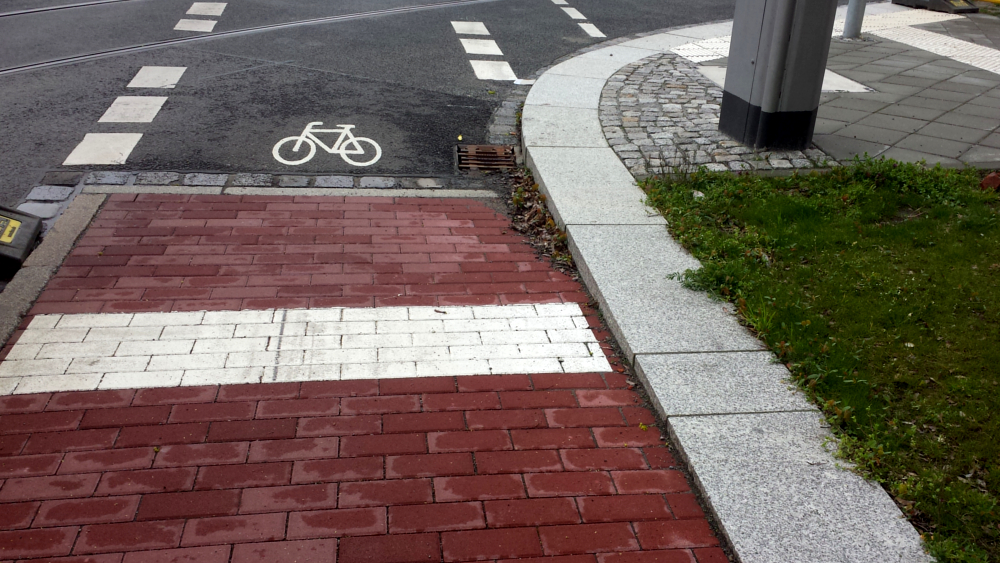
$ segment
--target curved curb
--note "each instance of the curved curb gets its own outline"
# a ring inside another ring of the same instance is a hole
[[[924,553],[921,539],[886,492],[846,469],[831,454],[832,437],[819,412],[788,380],[788,372],[736,319],[729,307],[666,277],[701,265],[671,238],[661,215],[644,204],[645,196],[605,139],[598,116],[601,93],[607,80],[622,67],[686,43],[731,33],[732,22],[672,29],[591,50],[557,64],[543,72],[529,92],[522,112],[522,138],[527,162],[547,199],[551,213],[568,235],[570,247],[586,285],[597,298],[608,323],[662,415],[722,531],[742,563],[833,562],[918,562],[934,560]]]

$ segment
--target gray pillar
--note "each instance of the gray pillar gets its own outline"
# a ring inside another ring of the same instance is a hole
[[[860,37],[866,4],[866,0],[849,0],[843,34],[843,38],[848,39],[856,39]]]
[[[836,0],[738,0],[736,9],[719,129],[738,141],[754,148],[805,149],[811,141],[825,70],[837,4]]]

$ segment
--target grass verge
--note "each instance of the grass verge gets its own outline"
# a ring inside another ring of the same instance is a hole
[[[643,183],[650,203],[664,214],[676,239],[702,261],[703,268],[683,275],[684,284],[735,303],[743,319],[789,367],[794,378],[823,409],[841,438],[841,453],[865,475],[881,483],[927,540],[930,551],[942,561],[981,562],[1000,561],[1000,246],[1000,202],[996,193],[979,189],[980,173],[973,170],[948,170],[882,160],[867,160],[823,174],[777,178],[702,172],[676,179],[651,179]]]

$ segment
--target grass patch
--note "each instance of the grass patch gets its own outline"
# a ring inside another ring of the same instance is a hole
[[[664,213],[674,236],[700,260],[704,267],[681,276],[685,284],[735,303],[743,319],[789,367],[795,379],[827,414],[842,441],[841,453],[866,475],[882,484],[924,536],[932,553],[943,561],[983,562],[1000,560],[1000,224],[998,195],[979,190],[979,171],[932,169],[885,160],[867,160],[823,174],[775,178],[702,172],[678,179],[652,179],[643,183],[650,203]]]

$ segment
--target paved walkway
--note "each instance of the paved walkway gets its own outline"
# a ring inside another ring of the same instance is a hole
[[[626,375],[580,285],[541,261],[501,215],[475,200],[158,194],[112,194],[4,349],[0,375],[0,513],[0,560],[80,556],[74,562],[361,562],[494,561],[564,556],[560,561],[724,563],[727,559],[683,473]]]

